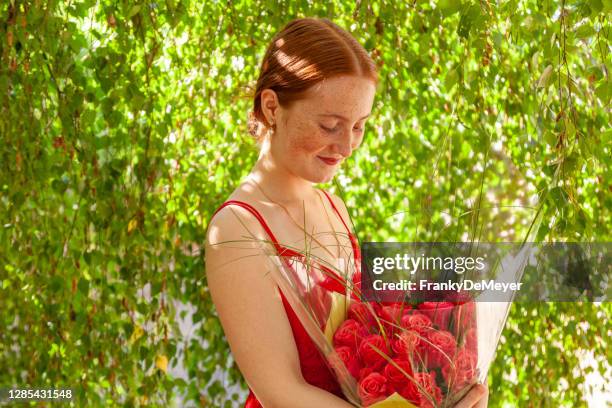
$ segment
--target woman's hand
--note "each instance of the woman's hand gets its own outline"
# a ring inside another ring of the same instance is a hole
[[[455,406],[454,408],[486,408],[488,404],[488,389],[486,385],[480,384],[475,384],[470,390]]]

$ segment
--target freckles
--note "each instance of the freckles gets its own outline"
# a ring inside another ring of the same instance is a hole
[[[319,151],[324,145],[321,135],[317,131],[317,130],[304,125],[296,125],[295,131],[290,148],[291,153],[310,153]]]

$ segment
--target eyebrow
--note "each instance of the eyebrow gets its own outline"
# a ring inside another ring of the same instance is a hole
[[[341,115],[333,113],[323,113],[325,114],[320,114],[317,116],[326,116],[335,117],[341,119],[345,121],[347,121],[349,120],[345,117]],[[364,116],[360,119],[360,120],[368,118],[371,115],[369,114]]]

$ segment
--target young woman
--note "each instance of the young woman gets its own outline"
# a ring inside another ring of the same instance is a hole
[[[254,96],[254,110],[250,116],[249,130],[257,139],[261,149],[258,160],[250,173],[215,214],[209,225],[206,247],[206,270],[209,288],[227,339],[235,359],[250,388],[245,407],[309,407],[352,407],[343,396],[338,384],[284,296],[268,272],[270,265],[257,240],[271,242],[271,250],[282,254],[286,247],[309,248],[315,258],[337,265],[338,258],[359,257],[356,240],[350,228],[348,211],[339,197],[315,188],[313,184],[329,182],[342,164],[362,142],[365,123],[371,112],[378,79],[375,65],[363,47],[348,33],[327,19],[304,18],[291,21],[272,40],[264,57]],[[485,407],[487,399],[485,386],[476,386],[456,407]]]

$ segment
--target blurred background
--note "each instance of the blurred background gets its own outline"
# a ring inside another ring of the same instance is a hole
[[[610,0],[575,1],[521,0],[361,1],[249,1],[7,0],[0,2],[0,348],[0,387],[72,388],[76,394],[72,406],[191,406],[234,407],[244,404],[246,386],[232,358],[207,290],[203,248],[208,219],[254,165],[258,151],[246,128],[250,99],[268,41],[292,18],[325,16],[355,35],[379,65],[381,81],[363,144],[326,188],[344,198],[361,241],[460,241],[519,242],[527,237],[536,242],[609,242],[612,209],[610,163],[610,13]],[[490,407],[579,407],[612,405],[611,303],[515,303],[489,375]]]

